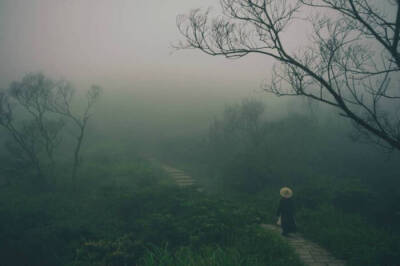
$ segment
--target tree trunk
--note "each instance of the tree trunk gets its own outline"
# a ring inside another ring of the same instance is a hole
[[[81,129],[79,137],[77,139],[77,144],[74,151],[74,159],[72,173],[73,191],[77,191],[77,172],[79,165],[79,155],[82,143],[82,139],[83,141],[85,127],[84,126],[79,129]]]

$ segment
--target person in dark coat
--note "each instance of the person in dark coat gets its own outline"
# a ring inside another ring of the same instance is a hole
[[[280,191],[281,198],[277,212],[278,220],[280,216],[280,223],[282,230],[282,235],[287,237],[289,233],[295,233],[296,231],[296,226],[294,217],[295,211],[294,207],[293,198],[292,200],[293,193],[291,189],[287,187],[283,187]]]

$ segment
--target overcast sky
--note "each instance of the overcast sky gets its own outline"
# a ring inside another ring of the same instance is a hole
[[[249,91],[258,89],[262,79],[266,77],[271,65],[271,60],[254,56],[234,61],[221,58],[207,56],[198,51],[174,51],[171,44],[181,38],[176,27],[176,15],[189,12],[192,8],[213,6],[217,12],[220,8],[217,0],[52,0],[0,0],[0,86],[5,87],[13,80],[20,79],[24,73],[41,71],[53,78],[64,78],[83,85],[97,83],[108,89],[123,87],[134,89],[145,88],[155,90],[159,89],[180,88],[187,91],[200,89],[209,90],[213,87]]]
[[[190,12],[193,8],[206,8],[212,6],[218,14],[220,1],[216,0],[47,0],[0,0],[0,87],[7,86],[10,81],[18,79],[25,73],[41,71],[55,78],[64,78],[79,83],[98,83],[106,87],[152,87],[187,87],[204,84],[213,84],[217,87],[241,87],[245,90],[257,89],[262,80],[267,77],[273,62],[270,58],[259,56],[249,56],[243,59],[232,61],[224,58],[207,56],[198,51],[184,51],[174,52],[170,44],[181,39],[176,26],[176,15]],[[287,44],[296,47],[301,46],[305,39],[304,28],[295,24]]]
[[[53,79],[62,78],[73,82],[77,88],[87,89],[91,84],[97,84],[103,87],[107,94],[122,98],[127,98],[125,103],[117,99],[110,105],[110,97],[104,97],[106,111],[112,116],[117,105],[127,112],[146,117],[143,113],[152,109],[155,117],[166,116],[167,110],[172,117],[184,114],[190,118],[201,115],[200,112],[209,112],[248,95],[269,99],[269,104],[278,107],[268,109],[269,113],[299,110],[289,97],[276,99],[272,94],[260,93],[260,83],[269,76],[273,62],[270,58],[257,55],[251,55],[239,60],[229,60],[222,57],[212,57],[195,50],[175,51],[170,45],[182,39],[176,27],[176,15],[188,13],[193,8],[214,7],[215,15],[220,13],[219,0],[31,0],[0,0],[0,88],[6,88],[12,80],[19,80],[25,73],[41,71]],[[307,39],[305,26],[295,22],[284,43],[292,48],[297,48],[305,44]],[[134,112],[128,108],[136,105],[139,100],[144,107]],[[123,93],[116,93],[120,88],[132,91],[129,98]],[[131,100],[136,98],[136,104]]]

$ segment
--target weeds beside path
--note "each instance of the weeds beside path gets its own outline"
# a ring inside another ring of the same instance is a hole
[[[310,241],[305,239],[298,233],[286,238],[289,244],[295,251],[301,260],[305,265],[312,266],[344,266],[345,262],[334,257],[330,253],[320,246]],[[178,186],[183,187],[193,186],[196,183],[194,179],[183,171],[175,168],[168,165],[163,164],[162,167],[175,182]],[[280,228],[274,225],[268,224],[261,224],[261,227],[266,230],[278,233],[280,232]],[[199,187],[198,190],[202,190]]]

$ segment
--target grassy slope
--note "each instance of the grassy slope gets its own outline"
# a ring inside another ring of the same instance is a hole
[[[33,192],[32,190],[13,187],[2,188],[0,195],[0,259],[0,265],[31,265],[218,265],[301,265],[293,250],[277,236],[258,229],[260,214],[249,208],[244,208],[215,196],[207,196],[193,190],[183,190],[170,183],[161,170],[142,159],[123,156],[111,160],[101,160],[101,158],[87,162],[81,173],[80,190],[74,193],[65,188],[65,184],[60,180],[57,187],[48,192]]]
[[[380,266],[384,265],[391,266],[397,266],[400,259],[400,235],[396,228],[389,225],[385,227],[381,225],[373,223],[371,219],[351,211],[345,211],[335,206],[334,201],[336,193],[342,193],[350,189],[347,194],[354,194],[355,199],[364,195],[356,195],[357,191],[369,194],[368,191],[360,191],[358,185],[353,192],[348,184],[340,184],[336,179],[324,176],[316,176],[315,179],[310,179],[308,183],[297,186],[295,201],[297,206],[296,220],[300,232],[310,239],[322,245],[339,258],[347,260],[348,265],[361,266],[369,265]],[[222,184],[215,178],[207,178],[202,166],[186,165],[187,171],[193,174],[208,190],[234,201],[243,208],[250,208],[261,217],[264,223],[274,223],[276,219],[275,213],[279,198],[279,187],[268,187],[261,191],[252,194],[242,193],[228,188]],[[350,206],[354,202],[346,199],[345,202]],[[368,194],[363,198],[357,200],[368,200]],[[186,167],[182,162],[181,167]]]

